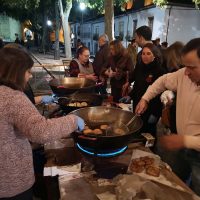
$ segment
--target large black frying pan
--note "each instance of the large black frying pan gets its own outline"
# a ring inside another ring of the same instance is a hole
[[[81,132],[77,132],[73,133],[73,135],[75,142],[77,142],[82,146],[87,148],[91,148],[98,152],[98,150],[110,150],[120,148],[125,146],[129,143],[135,138],[136,139],[141,138],[140,134],[137,134],[141,128],[143,124],[143,123],[140,117],[136,117],[134,121],[128,127],[129,131],[122,135],[115,134],[107,135],[106,134],[100,135],[85,135]],[[129,111],[125,111],[117,108],[104,106],[95,106],[97,107],[92,107],[82,108],[74,111],[69,114],[74,114],[84,119],[86,124],[90,127],[97,127],[103,124],[112,125],[113,123],[124,124],[126,125],[131,119],[134,115],[133,113]]]
[[[66,78],[55,79],[55,78],[50,81],[49,84],[54,94],[58,95],[59,96],[63,96],[75,93],[76,91],[89,92],[93,92],[96,85],[96,82],[92,80],[84,78],[72,77],[64,77]]]

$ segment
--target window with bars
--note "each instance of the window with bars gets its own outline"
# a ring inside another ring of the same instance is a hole
[[[96,26],[95,29],[95,34],[99,34],[99,26]]]
[[[124,35],[124,23],[125,22],[121,21],[119,23],[119,34],[122,38]]]
[[[148,25],[151,29],[153,32],[153,29],[154,17],[148,17]]]
[[[137,20],[133,20],[133,37],[135,37],[135,33],[137,28],[137,23],[138,21]]]

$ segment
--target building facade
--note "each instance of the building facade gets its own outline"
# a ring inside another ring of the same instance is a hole
[[[199,37],[200,33],[200,25],[199,21],[200,17],[200,11],[194,7],[190,5],[177,4],[173,4],[169,5],[164,8],[157,7],[154,5],[149,5],[147,1],[145,1],[146,5],[139,9],[126,12],[127,13],[114,17],[114,32],[115,38],[120,37],[122,40],[124,46],[127,47],[128,43],[128,40],[134,38],[135,30],[139,27],[145,25],[152,27],[152,39],[160,38],[161,42],[167,41],[169,45],[177,41],[181,41],[185,43],[192,39],[192,38]],[[79,37],[83,43],[91,50],[91,54],[95,54],[98,48],[97,40],[99,35],[104,34],[104,17],[96,19],[89,20],[81,24],[79,23],[71,23],[71,29],[75,35],[73,44],[76,44],[76,41]]]
[[[6,42],[14,42],[16,38],[16,34],[18,34],[18,37],[21,38],[22,36],[22,27],[19,21],[16,20],[12,18],[5,15],[0,15],[0,38],[1,38]]]

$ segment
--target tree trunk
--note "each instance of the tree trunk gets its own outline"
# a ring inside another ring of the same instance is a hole
[[[105,33],[107,34],[110,41],[114,39],[114,4],[113,0],[104,0],[105,16]]]
[[[43,26],[42,41],[42,51],[45,55],[46,51],[46,45],[47,31],[47,20],[46,9],[44,5],[43,10],[44,8],[43,13]]]
[[[64,34],[65,51],[65,54],[66,58],[70,59],[72,58],[71,47],[71,46],[70,29],[68,24],[68,20],[69,16],[72,6],[72,0],[66,2],[67,6],[66,4],[66,8],[63,14],[63,11],[62,0],[59,0],[60,12],[63,28]]]
[[[58,1],[55,1],[55,9],[56,21],[55,36],[55,45],[54,54],[54,58],[55,60],[59,60],[60,59],[60,55],[59,42],[59,32],[60,28],[59,21],[59,12]]]

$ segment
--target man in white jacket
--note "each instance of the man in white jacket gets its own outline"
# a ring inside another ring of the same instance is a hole
[[[195,192],[200,196],[200,38],[196,38],[187,43],[184,47],[182,53],[182,63],[185,67],[173,73],[166,74],[161,77],[154,82],[147,90],[138,104],[135,111],[137,114],[141,114],[147,109],[149,101],[156,96],[167,89],[177,92],[176,112],[177,118],[176,116],[177,122],[176,121],[177,129],[177,134],[172,134],[169,136],[163,136],[160,141],[163,146],[167,149],[172,151],[175,150],[181,150],[181,152],[189,163],[191,168],[192,177],[192,187]]]

